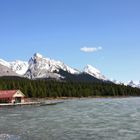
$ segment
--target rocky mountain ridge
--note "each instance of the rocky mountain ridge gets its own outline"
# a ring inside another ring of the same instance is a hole
[[[29,60],[28,62],[24,61],[18,60],[12,62],[8,62],[2,59],[0,59],[0,69],[1,71],[0,76],[18,76],[25,77],[31,79],[45,78],[46,79],[58,79],[76,80],[81,81],[79,80],[94,81],[110,81],[116,84],[122,84],[134,87],[136,87],[140,88],[140,83],[136,83],[133,81],[129,81],[128,83],[124,83],[116,81],[117,80],[112,81],[105,77],[99,70],[94,67],[90,65],[85,66],[83,70],[82,71],[72,68],[60,61],[58,61],[48,58],[43,57],[41,54],[37,53],[35,53]]]

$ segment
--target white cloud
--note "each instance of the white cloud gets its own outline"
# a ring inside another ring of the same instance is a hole
[[[84,46],[86,47],[82,47],[80,50],[87,53],[94,52],[96,52],[102,50],[102,47],[98,46],[100,47],[88,47]]]

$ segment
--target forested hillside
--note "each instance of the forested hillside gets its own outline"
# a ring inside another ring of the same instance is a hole
[[[31,80],[23,78],[19,78],[13,77],[14,78],[8,77],[1,77],[0,80],[0,90],[20,89],[27,97],[41,97],[39,98],[48,97],[80,97],[99,96],[140,96],[140,89],[136,88],[134,88],[122,85],[116,85],[112,83],[105,83],[85,82],[67,82],[48,80]]]

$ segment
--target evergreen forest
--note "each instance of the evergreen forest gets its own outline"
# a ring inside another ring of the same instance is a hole
[[[22,91],[27,97],[32,98],[39,98],[50,97],[54,98],[61,97],[101,97],[101,96],[105,97],[109,96],[113,97],[120,96],[140,96],[140,89],[136,88],[133,88],[129,86],[119,85],[112,83],[98,82],[100,83],[94,82],[76,82],[66,81],[46,80],[31,80],[24,78],[12,77],[14,78],[8,77],[1,77],[0,80],[0,90],[7,90],[18,89]]]

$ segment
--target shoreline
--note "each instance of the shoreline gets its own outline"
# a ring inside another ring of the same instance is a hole
[[[133,98],[139,98],[140,96],[117,96],[113,97],[109,96],[103,97],[98,96],[94,97],[61,97],[57,98],[59,97],[55,98],[29,98],[28,101],[29,102],[21,103],[12,104],[14,103],[8,103],[0,104],[0,107],[8,107],[19,106],[36,105],[43,106],[50,105],[54,105],[62,103],[69,100],[79,100],[94,99],[92,100],[97,99],[123,99],[130,98],[128,99]]]
[[[44,101],[49,100],[47,101],[57,100],[61,101],[62,100],[67,100],[80,99],[78,100],[83,99],[117,99],[132,98],[139,98],[140,96],[103,96],[105,97],[101,96],[94,96],[90,97],[58,97],[54,98],[52,97],[38,98],[30,98],[31,101]]]

